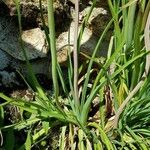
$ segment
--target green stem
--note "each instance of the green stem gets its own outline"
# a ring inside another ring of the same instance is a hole
[[[53,0],[47,0],[48,8],[48,20],[49,30],[50,44],[51,52],[52,68],[52,75],[54,90],[55,97],[57,108],[58,106],[58,109],[62,111],[62,109],[60,105],[58,100],[59,90],[57,78],[57,62],[56,47],[55,32],[55,26],[54,15],[53,4]]]

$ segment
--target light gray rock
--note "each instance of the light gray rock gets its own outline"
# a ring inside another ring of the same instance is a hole
[[[11,83],[13,82],[9,79],[15,79],[13,73],[10,73],[10,76],[3,70],[9,66],[13,69],[21,71],[25,76],[28,72],[25,63],[25,59],[21,48],[19,42],[19,33],[18,28],[14,19],[15,15],[15,9],[13,1],[5,0],[5,4],[10,10],[10,14],[5,15],[0,13],[0,60],[1,58],[0,71],[1,81],[6,84],[6,80]],[[47,47],[46,40],[44,33],[39,27],[29,28],[23,31],[21,37],[22,37],[24,48],[33,68],[35,74],[41,73],[46,74],[50,74],[49,63],[51,62],[47,56],[48,51]],[[107,24],[107,22],[109,19],[109,12],[105,9],[100,7],[96,7],[93,11],[89,20],[88,24],[85,29],[81,42],[81,51],[87,52],[91,54],[93,51],[102,32]],[[74,11],[72,14],[72,22],[66,32],[59,32],[56,42],[57,54],[58,62],[63,64],[67,59],[67,54],[68,36],[70,32],[70,44],[73,45],[74,37]],[[26,23],[24,23],[28,26],[30,21],[39,20],[39,14],[34,16],[30,15],[36,13],[35,8],[39,9],[37,5],[38,0],[23,0],[21,4],[23,14],[22,14],[25,19]],[[64,8],[63,1],[56,0],[54,6],[55,10],[56,28],[57,31],[58,26],[63,24],[64,20],[63,16],[64,16],[65,12]],[[107,52],[108,42],[104,41],[101,48],[101,53],[98,52],[100,56]],[[83,19],[87,14],[89,10],[89,6],[87,8],[80,12],[80,24]],[[46,1],[42,0],[44,7],[46,6]],[[47,21],[47,14],[45,18]],[[70,49],[73,49],[72,45]]]
[[[105,9],[101,7],[97,7],[99,8],[94,8],[88,21],[88,23],[84,30],[84,32],[81,41],[81,45],[80,49],[81,51],[86,53],[92,55],[92,54],[99,39],[109,20],[110,14],[109,16],[109,12]],[[59,55],[59,50],[61,55],[62,51],[66,51],[68,48],[69,43],[72,51],[73,50],[74,38],[75,21],[74,23],[75,15],[75,14],[76,13],[72,12],[72,16],[73,20],[68,31],[61,33],[56,40],[56,45]],[[106,56],[107,51],[108,47],[108,42],[105,38],[102,44],[97,53],[98,56]],[[79,12],[79,32],[81,28],[81,24],[83,20],[83,19],[88,13],[90,9],[90,7],[86,7],[83,11]],[[63,61],[67,59],[67,53],[63,52],[63,55],[60,57],[59,62],[63,62]],[[66,59],[65,58],[66,56]]]
[[[28,72],[25,59],[21,46],[20,47],[19,34],[18,27],[16,26],[14,21],[11,17],[0,15],[0,61],[1,59],[0,66],[0,84],[6,86],[4,87],[8,87],[15,83],[17,86],[18,84],[17,80],[15,80],[15,72],[12,71],[19,70],[22,74],[26,76]],[[33,70],[36,74],[41,73],[48,74],[48,70],[49,62],[47,56],[48,49],[47,48],[45,36],[44,32],[39,28],[32,28],[34,29],[25,30],[23,31],[21,36],[24,49],[25,49],[28,59],[32,62]]]
[[[36,28],[23,31],[21,36],[23,44],[23,48],[21,47],[19,35],[18,27],[15,26],[14,22],[6,18],[7,17],[0,16],[0,48],[4,51],[11,55],[13,57],[20,60],[25,61],[25,58],[23,53],[23,49],[27,52],[26,53],[29,60],[34,59],[40,57],[46,57],[47,51],[46,41],[44,32],[39,28]]]

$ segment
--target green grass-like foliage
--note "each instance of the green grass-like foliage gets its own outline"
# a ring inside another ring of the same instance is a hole
[[[123,149],[121,150],[135,149],[148,150],[150,146],[150,96],[149,92],[150,87],[149,66],[149,52],[148,37],[146,33],[150,32],[148,27],[150,24],[150,19],[148,19],[150,4],[149,0],[138,1],[134,0],[107,0],[112,16],[112,18],[103,32],[100,36],[99,40],[93,51],[92,56],[87,56],[86,70],[83,75],[81,69],[85,67],[83,63],[80,67],[78,63],[80,48],[80,44],[84,30],[88,22],[88,20],[96,4],[96,0],[93,0],[93,3],[89,12],[86,16],[80,28],[78,25],[78,11],[79,1],[75,0],[76,17],[75,19],[76,25],[74,47],[74,56],[72,62],[70,49],[68,49],[68,75],[67,82],[64,78],[63,71],[57,61],[55,35],[55,25],[53,5],[53,0],[47,0],[48,18],[48,22],[49,34],[47,31],[43,18],[42,1],[40,0],[41,17],[51,55],[52,67],[52,75],[54,91],[54,96],[48,96],[37,81],[27,57],[20,38],[20,42],[28,66],[30,77],[28,83],[35,93],[36,93],[35,100],[31,102],[21,99],[13,99],[0,92],[0,97],[6,101],[0,104],[0,128],[2,132],[0,138],[3,139],[3,134],[7,134],[7,137],[3,143],[3,147],[11,149],[25,149],[29,150],[43,140],[54,127],[59,127],[61,131],[59,138],[59,149],[63,150],[69,148],[72,150],[76,149],[83,150],[87,150],[91,149],[98,150],[106,149],[113,150]],[[26,111],[30,114],[27,120],[23,118],[17,123],[11,125],[5,126],[3,122],[5,117],[4,112],[4,107],[9,104],[11,104],[18,107],[22,113]],[[96,54],[100,49],[102,42],[108,31],[113,25],[113,31],[109,45],[108,53],[103,64],[99,63],[96,58]],[[14,131],[17,130],[19,131],[26,128],[27,132],[27,137],[25,142],[22,146],[16,145],[16,141],[13,140],[9,143],[7,139],[14,137]],[[99,107],[97,111],[98,116],[96,121],[94,120],[94,116],[90,117],[90,113],[92,108],[92,104],[95,99],[98,99]],[[16,0],[16,5],[18,13],[18,20],[19,22],[20,36],[22,31],[21,25],[20,2]],[[91,82],[92,73],[94,69],[97,70],[96,73],[95,80]],[[39,123],[41,126],[39,130],[35,130],[33,126]],[[64,97],[63,100],[59,92],[59,88],[62,88]],[[82,86],[78,84],[80,77],[80,72],[82,75]],[[100,68],[93,68],[95,63]],[[60,81],[61,85],[58,85],[58,78]],[[111,114],[106,114],[111,109]],[[79,90],[81,87],[81,92],[79,96]],[[77,34],[80,29],[79,35]],[[113,95],[111,98],[108,96]]]

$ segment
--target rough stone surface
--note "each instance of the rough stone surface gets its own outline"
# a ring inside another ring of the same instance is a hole
[[[0,71],[0,77],[1,79],[0,86],[5,85],[5,87],[10,87],[14,84],[19,85],[19,83],[16,78],[16,76],[14,72]]]
[[[1,61],[0,66],[0,70],[3,70],[4,69],[9,65],[10,59],[8,55],[0,49],[0,59]]]
[[[1,76],[9,76],[7,81],[12,82],[8,79],[12,78],[13,80],[12,72],[7,74],[3,71],[6,71],[5,68],[10,68],[21,71],[24,75],[28,73],[25,63],[25,59],[22,52],[21,48],[19,45],[19,34],[18,27],[16,22],[17,16],[16,9],[13,0],[5,0],[5,4],[0,1],[0,9],[4,11],[0,11],[0,54],[1,62],[0,69],[2,72],[0,74],[1,78],[0,83],[2,80],[5,84],[6,79]],[[39,26],[41,21],[40,20],[39,8],[38,4],[38,0],[22,0],[21,3],[22,22],[24,26],[22,35],[23,43],[29,59],[33,67],[33,71],[37,74],[50,74],[49,65],[50,60],[47,56],[47,47],[45,37],[43,32]],[[68,40],[68,36],[70,32],[70,40],[71,48],[73,51],[74,31],[74,2],[69,0],[66,1],[62,0],[56,0],[54,4],[55,11],[56,35],[57,39],[56,40],[57,54],[58,62],[62,64],[67,60]],[[83,51],[91,54],[92,53],[101,34],[108,22],[110,16],[108,10],[104,8],[98,3],[98,5],[93,11],[89,20],[88,24],[85,29],[81,42],[81,51]],[[107,38],[103,43],[98,52],[98,55],[104,55],[107,51],[108,43]],[[90,8],[85,5],[81,10],[79,15],[80,19],[81,24],[85,15],[86,16]],[[45,21],[47,21],[47,11],[46,6],[47,8],[46,0],[43,0],[42,3],[44,14]],[[71,13],[66,11],[69,6],[71,10]],[[69,4],[70,1],[73,4]],[[72,16],[72,18],[68,17]]]
[[[21,0],[20,3],[21,12],[22,18],[22,22],[23,28],[31,28],[36,27],[40,25],[42,26],[41,17],[40,9],[39,4],[39,0]],[[66,19],[67,11],[66,13],[67,9],[66,5],[65,0],[54,0],[54,6],[55,14],[56,26],[57,24],[59,28],[60,23],[61,23]],[[14,1],[12,0],[4,0],[5,4],[8,6],[9,10],[9,14],[12,16],[16,16],[17,14],[16,6]],[[41,0],[42,4],[43,14],[46,25],[48,24],[47,7],[47,0]]]
[[[34,59],[40,57],[46,57],[47,51],[47,49],[45,39],[44,33],[38,28],[34,28],[36,29],[32,29],[25,31],[24,30],[22,34],[23,46],[24,48],[22,49],[22,47],[20,45],[19,39],[18,32],[9,32],[9,35],[7,35],[2,39],[0,39],[0,48],[4,51],[11,55],[13,57],[20,60],[25,61],[25,58],[23,53],[23,49],[26,51],[27,56],[29,60]]]
[[[110,15],[108,11],[109,10],[102,8],[99,4],[99,7],[94,8],[92,13],[88,21],[88,23],[84,30],[84,31],[81,42],[81,46],[80,50],[88,54],[92,54],[93,50],[94,50],[97,43],[102,33],[107,25],[109,20],[110,20]],[[74,20],[73,20],[69,28],[66,32],[61,33],[58,37],[56,41],[57,43],[58,57],[59,62],[62,63],[67,59],[67,51],[69,43],[72,51],[73,50],[74,36],[74,29],[75,25]],[[110,30],[107,35],[97,53],[98,56],[105,56],[107,52],[109,39],[111,34],[111,30]],[[84,17],[86,16],[90,9],[90,7],[86,7],[84,10],[79,13],[80,24],[79,25],[79,32],[80,30],[81,24],[83,20]],[[72,12],[72,16],[74,19],[75,15],[74,12]],[[68,40],[69,38],[69,42]]]

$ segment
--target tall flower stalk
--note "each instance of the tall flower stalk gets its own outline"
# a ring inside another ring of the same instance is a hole
[[[79,0],[76,0],[75,3],[75,25],[74,40],[74,52],[73,50],[74,56],[73,55],[74,59],[74,95],[77,106],[79,106],[79,102],[78,91],[78,39],[77,41],[78,37],[78,32],[79,16]]]
[[[54,91],[55,96],[56,104],[61,111],[61,108],[58,100],[59,90],[57,76],[57,59],[56,46],[55,31],[55,26],[54,15],[53,4],[53,0],[47,0],[48,8],[48,23],[49,29],[50,45],[51,53],[52,69],[52,77],[53,81]]]

